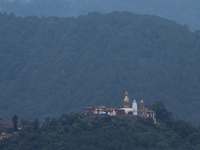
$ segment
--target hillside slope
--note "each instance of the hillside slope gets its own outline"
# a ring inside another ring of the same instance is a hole
[[[200,1],[196,0],[166,0],[147,0],[149,1],[143,0],[128,0],[124,1],[120,0],[100,0],[96,1],[92,0],[56,0],[58,1],[50,0],[0,0],[0,11],[9,13],[13,12],[16,16],[28,16],[32,15],[41,16],[50,16],[69,17],[73,16],[76,17],[81,15],[85,15],[89,12],[95,11],[96,12],[106,13],[118,10],[119,11],[127,11],[136,13],[141,14],[149,14],[156,15],[173,20],[179,23],[184,25],[184,24],[188,25],[191,30],[200,29],[200,23],[199,19],[200,9]]]
[[[192,33],[186,26],[182,26],[172,21],[149,15],[138,15],[126,12],[115,12],[107,14],[93,13],[76,18],[38,17],[16,17],[12,14],[0,14],[0,76],[0,113],[3,118],[7,118],[11,117],[15,114],[22,118],[32,119],[49,115],[56,117],[64,113],[69,113],[73,111],[82,112],[85,105],[97,105],[118,106],[123,104],[124,92],[128,90],[130,100],[138,100],[143,99],[147,105],[151,105],[153,102],[161,100],[165,102],[168,109],[173,112],[174,116],[180,118],[190,121],[195,124],[199,124],[200,116],[198,112],[200,104],[200,95],[199,91],[200,85],[199,32]]]

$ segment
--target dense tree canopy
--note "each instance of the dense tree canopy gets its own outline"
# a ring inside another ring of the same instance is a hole
[[[31,150],[37,149],[38,150],[42,150],[46,149],[51,150],[65,150],[63,149],[74,150],[121,150],[125,149],[128,150],[154,150],[152,149],[161,150],[198,150],[200,147],[199,143],[200,139],[200,130],[196,127],[191,124],[180,119],[176,120],[172,118],[166,123],[159,122],[158,124],[154,124],[152,118],[145,118],[119,117],[115,117],[107,116],[101,117],[91,118],[82,114],[76,113],[72,113],[68,115],[64,114],[58,119],[47,117],[41,127],[35,130],[35,124],[36,120],[27,124],[27,122],[23,121],[26,125],[23,129],[19,131],[19,135],[14,136],[0,140],[0,150],[7,150],[11,149],[20,150],[26,149]],[[165,107],[162,109],[167,111]],[[158,105],[159,102],[154,105]]]
[[[13,14],[0,13],[0,84],[0,109],[1,117],[6,118],[11,118],[14,113],[19,117],[32,120],[40,116],[39,120],[45,116],[58,117],[60,114],[74,112],[83,112],[84,106],[89,105],[97,105],[118,106],[123,105],[124,92],[128,89],[130,101],[143,99],[146,105],[150,105],[157,101],[161,100],[165,103],[167,108],[173,113],[175,118],[180,118],[191,122],[197,125],[199,124],[200,116],[198,112],[200,104],[200,71],[199,52],[200,44],[199,31],[191,32],[187,26],[183,26],[167,19],[149,15],[138,15],[126,12],[114,12],[106,14],[93,13],[75,18],[43,17],[17,17]]]

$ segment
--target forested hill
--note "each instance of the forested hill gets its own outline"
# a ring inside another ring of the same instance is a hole
[[[164,101],[168,109],[173,112],[174,116],[191,122],[197,125],[200,119],[199,111],[200,101],[200,50],[200,31],[192,32],[186,27],[169,20],[154,16],[148,15],[138,15],[126,12],[115,12],[107,14],[93,13],[75,18],[41,17],[16,17],[12,14],[9,15],[0,13],[0,101],[0,113],[3,118],[11,118],[14,114],[27,119],[33,119],[49,115],[53,117],[57,117],[64,113],[77,112],[83,112],[84,106],[91,105],[119,106],[123,104],[124,92],[128,90],[130,101],[135,99],[138,103],[142,98],[147,106],[159,100]]]
[[[72,17],[70,16],[76,17],[81,15],[85,15],[89,12],[95,11],[96,12],[106,13],[114,11],[127,11],[136,13],[141,14],[149,14],[156,15],[173,20],[181,24],[187,24],[192,31],[200,29],[200,22],[199,18],[200,10],[200,1],[198,0],[138,0],[124,0],[126,1],[120,0],[83,0],[47,0],[0,0],[0,11],[2,12],[13,13],[17,16],[33,16],[31,15],[40,16],[51,16],[68,17]]]
[[[116,117],[106,116],[98,118],[98,117],[92,119],[82,114],[74,113],[69,114],[71,115],[64,114],[58,119],[46,117],[41,127],[39,129],[39,123],[36,118],[33,122],[25,120],[22,120],[22,124],[26,127],[19,131],[19,134],[11,137],[0,140],[0,150],[21,150],[25,149],[32,150],[47,150],[45,149],[52,150],[121,150],[127,149],[125,150],[155,150],[200,150],[200,143],[199,145],[200,138],[200,131],[199,127],[200,126],[196,127],[189,123],[179,119],[175,119],[171,118],[165,123],[154,124],[152,118],[150,117],[146,119],[138,117],[139,118],[123,117]],[[160,114],[166,115],[167,111],[161,111]]]

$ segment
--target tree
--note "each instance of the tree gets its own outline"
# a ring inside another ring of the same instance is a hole
[[[161,101],[157,101],[159,102],[154,102],[156,103],[152,106],[151,107],[154,112],[155,110],[156,118],[156,119],[161,121],[162,122],[166,123],[166,122],[171,120],[172,118],[172,113],[167,111],[167,109],[165,107],[164,103]]]
[[[15,114],[12,119],[13,125],[14,123],[13,127],[13,131],[16,132],[18,131],[18,124],[17,126],[18,120],[18,118]]]
[[[39,123],[38,119],[35,119],[34,122],[34,130],[36,133],[39,128]]]
[[[48,127],[51,120],[50,116],[47,116],[43,119],[46,121],[43,122],[43,126],[44,126]]]

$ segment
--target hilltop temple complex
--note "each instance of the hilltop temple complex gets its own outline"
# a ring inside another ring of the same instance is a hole
[[[121,107],[115,107],[97,106],[98,107],[92,106],[87,106],[84,108],[84,112],[86,116],[88,114],[94,117],[98,115],[102,116],[108,114],[106,115],[115,116],[128,116],[139,117],[143,117],[147,118],[148,117],[152,117],[154,121],[155,124],[156,122],[156,120],[154,111],[150,110],[145,104],[143,100],[140,101],[139,106],[136,101],[135,99],[132,103],[132,105],[130,105],[129,97],[128,96],[128,92],[126,91],[123,105],[125,106]]]

